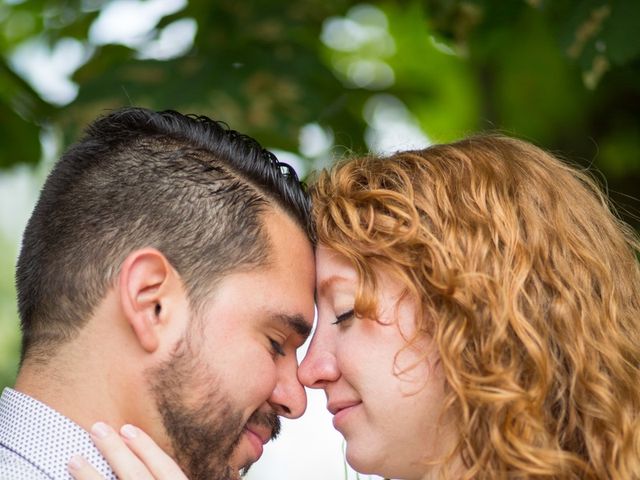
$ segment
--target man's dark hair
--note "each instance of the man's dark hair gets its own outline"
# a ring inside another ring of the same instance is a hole
[[[223,124],[202,116],[186,116],[173,111],[155,112],[140,108],[126,108],[101,117],[88,127],[85,137],[62,156],[49,175],[25,231],[16,273],[19,310],[23,335],[22,360],[27,354],[37,360],[46,360],[54,348],[74,335],[84,324],[115,279],[126,256],[137,248],[150,247],[159,249],[183,278],[192,307],[198,310],[217,279],[234,270],[259,266],[269,261],[269,241],[263,227],[263,213],[274,207],[290,216],[307,234],[311,233],[308,197],[295,172],[252,138],[229,129]]]

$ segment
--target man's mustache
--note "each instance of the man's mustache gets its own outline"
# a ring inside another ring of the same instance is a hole
[[[247,421],[247,425],[255,425],[260,426],[267,427],[271,430],[270,440],[275,440],[279,434],[281,430],[281,422],[279,416],[274,412],[255,411],[250,417]]]

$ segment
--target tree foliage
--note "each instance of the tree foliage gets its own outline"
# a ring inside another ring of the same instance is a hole
[[[627,213],[638,210],[637,202],[627,199],[640,193],[640,129],[638,118],[640,99],[640,43],[635,40],[640,22],[640,3],[635,0],[431,0],[366,4],[347,0],[262,1],[192,0],[177,12],[165,15],[147,35],[147,43],[158,39],[177,22],[192,19],[198,25],[193,44],[184,52],[167,59],[144,58],[140,46],[96,43],[90,32],[97,19],[113,3],[100,0],[14,0],[0,5],[0,167],[37,162],[41,156],[39,135],[44,128],[63,133],[65,144],[77,136],[83,125],[107,109],[129,104],[201,113],[227,121],[234,128],[255,136],[270,147],[298,152],[300,127],[314,122],[333,134],[335,153],[366,150],[367,108],[381,95],[401,101],[432,141],[447,141],[481,129],[499,130],[531,140],[586,165],[594,165],[605,173],[611,193]],[[16,68],[12,59],[17,47],[35,39],[52,49],[69,37],[82,43],[88,58],[72,77],[80,89],[71,103],[61,106],[44,98]]]

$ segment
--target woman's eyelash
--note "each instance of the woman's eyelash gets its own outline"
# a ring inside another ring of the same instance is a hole
[[[354,317],[354,310],[352,309],[340,315],[336,316],[336,320],[332,323],[335,325],[339,324],[345,321],[349,320]]]
[[[280,343],[270,338],[269,339],[273,352],[277,355],[284,356],[285,354],[283,347]]]

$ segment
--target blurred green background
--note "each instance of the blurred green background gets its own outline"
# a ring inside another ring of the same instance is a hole
[[[80,132],[83,126],[105,110],[129,104],[206,114],[255,137],[306,172],[348,152],[401,149],[421,143],[448,141],[482,130],[497,130],[529,140],[595,172],[625,221],[640,227],[640,15],[638,0],[481,0],[473,1],[435,0],[362,3],[343,0],[261,1],[223,0],[66,0],[0,0],[0,181],[2,192],[0,243],[0,388],[13,382],[19,345],[13,278],[20,231],[50,163]],[[28,184],[21,190],[14,186],[20,182]]]

